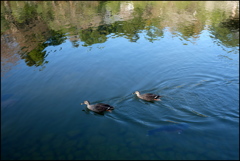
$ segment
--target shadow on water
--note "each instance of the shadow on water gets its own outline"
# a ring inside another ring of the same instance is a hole
[[[95,112],[90,110],[85,107],[85,109],[81,110],[87,114],[92,114],[96,116],[104,116],[104,113],[106,112]]]

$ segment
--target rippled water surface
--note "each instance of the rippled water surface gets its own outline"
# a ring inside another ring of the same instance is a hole
[[[41,159],[48,160],[130,159],[165,160],[169,159],[200,160],[206,159],[235,160],[239,159],[239,6],[237,1],[220,1],[216,2],[204,1],[181,2],[165,1],[132,1],[98,1],[60,2],[44,1],[17,2],[1,1],[1,159],[8,160],[20,160],[24,159],[37,160]],[[115,107],[114,111],[101,114],[95,113],[87,109],[85,105],[80,105],[87,99],[91,104],[106,103]],[[162,96],[160,101],[150,103],[140,99],[132,93],[137,90],[141,93],[154,93]]]

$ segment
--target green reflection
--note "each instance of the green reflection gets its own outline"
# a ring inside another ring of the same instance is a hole
[[[63,31],[54,31],[52,30],[48,33],[51,35],[50,39],[49,37],[45,43],[46,44],[48,45],[46,46],[56,46],[61,44],[67,39],[64,33],[61,32]]]
[[[222,22],[219,24],[215,26],[212,26],[211,31],[212,35],[214,35],[214,38],[219,40],[220,43],[225,46],[231,48],[231,47],[235,47],[239,46],[239,19],[235,19],[234,18],[230,19],[225,20],[227,21]]]
[[[188,40],[199,37],[203,30],[206,30],[206,26],[211,26],[207,28],[213,34],[215,39],[218,39],[221,45],[228,47],[239,47],[239,38],[238,34],[239,30],[239,2],[228,2],[220,1],[216,2],[204,1],[116,1],[39,1],[1,1],[1,35],[7,34],[11,33],[20,47],[25,50],[29,58],[24,58],[29,66],[39,66],[43,63],[46,56],[44,49],[46,46],[54,46],[59,45],[68,39],[72,42],[73,47],[79,47],[80,41],[83,42],[83,47],[88,47],[94,44],[106,42],[110,36],[117,37],[123,37],[127,39],[131,42],[137,42],[140,38],[139,33],[146,33],[144,38],[150,42],[160,41],[164,36],[163,30],[167,28],[174,36],[177,32],[177,37],[181,40]],[[67,34],[75,39],[64,37]]]
[[[107,31],[103,29],[100,26],[99,29],[95,30],[94,30],[91,28],[84,30],[80,31],[80,37],[83,42],[84,42],[83,46],[90,46],[97,43],[104,43],[107,39],[106,35]]]
[[[25,59],[26,64],[29,66],[34,66],[38,67],[39,66],[43,66],[43,65],[48,63],[48,61],[45,61],[46,56],[47,58],[47,53],[43,50],[48,46],[56,46],[62,44],[66,39],[66,38],[63,33],[60,32],[62,31],[55,32],[57,31],[50,31],[51,37],[47,39],[48,40],[44,43],[38,44],[38,46],[34,49],[28,53],[27,54],[23,54],[22,58]]]
[[[49,62],[43,60],[47,57],[45,56],[47,56],[46,51],[43,51],[47,45],[45,44],[40,44],[40,45],[30,52],[22,57],[24,59],[25,59],[26,64],[29,66],[43,66],[41,65],[45,64]]]

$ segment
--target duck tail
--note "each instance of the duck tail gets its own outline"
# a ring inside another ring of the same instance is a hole
[[[115,107],[109,106],[107,110],[113,110],[114,108]]]

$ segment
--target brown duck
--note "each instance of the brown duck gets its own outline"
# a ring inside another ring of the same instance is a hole
[[[162,96],[150,93],[140,94],[140,92],[138,91],[136,91],[132,94],[136,94],[138,98],[139,97],[141,99],[148,101],[161,101],[160,97]]]
[[[99,113],[106,111],[110,111],[114,109],[114,107],[107,104],[101,103],[90,105],[90,102],[88,101],[84,101],[83,105],[84,104],[86,104],[88,109],[93,111]]]

